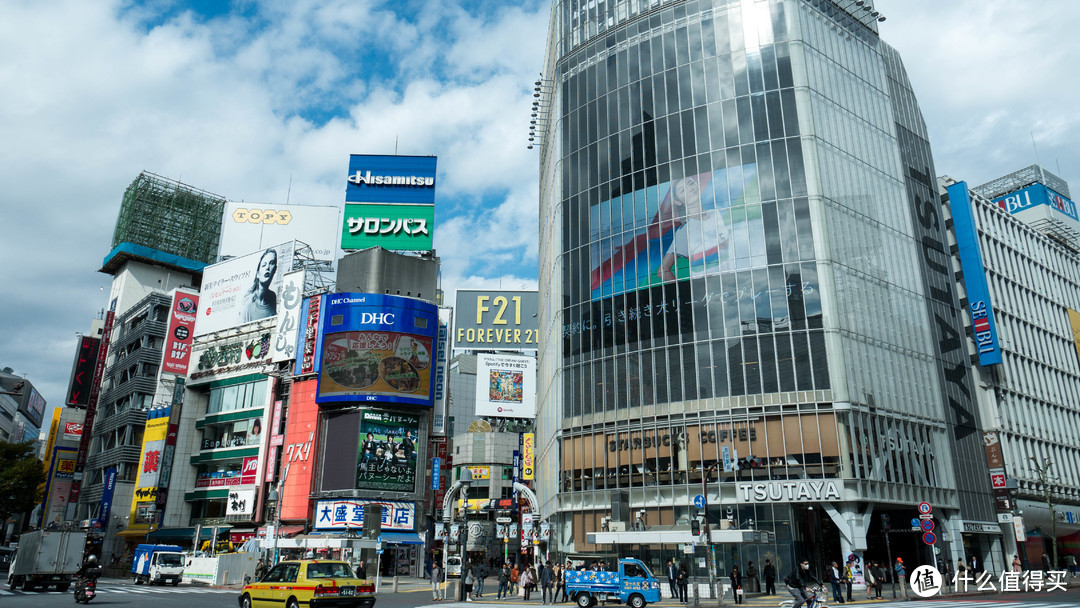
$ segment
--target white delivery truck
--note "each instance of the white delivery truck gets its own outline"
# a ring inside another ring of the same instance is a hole
[[[73,576],[80,568],[86,543],[86,533],[81,531],[50,531],[40,530],[22,533],[8,573],[7,581],[10,589],[21,588],[27,591],[40,587],[54,586],[57,591],[66,591],[70,584]]]

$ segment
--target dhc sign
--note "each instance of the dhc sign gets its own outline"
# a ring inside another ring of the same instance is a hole
[[[980,365],[985,366],[1002,364],[1002,357],[997,336],[987,282],[976,230],[972,205],[966,182],[959,182],[947,187],[948,196],[964,279]]]

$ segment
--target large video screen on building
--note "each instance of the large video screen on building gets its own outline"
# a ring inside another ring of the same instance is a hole
[[[761,210],[759,202],[757,168],[754,163],[691,176],[630,192],[590,208],[590,241],[600,244],[591,248],[591,294],[593,299],[634,291],[665,282],[765,265],[765,241]]]
[[[361,413],[361,439],[357,454],[356,489],[412,492],[415,486],[417,463],[417,448],[416,443],[419,432],[420,417],[409,414],[368,410]]]
[[[340,293],[326,297],[327,309],[323,316],[323,345],[317,402],[374,401],[432,406],[434,385],[431,380],[438,323],[438,308],[433,304],[410,298],[378,294]]]

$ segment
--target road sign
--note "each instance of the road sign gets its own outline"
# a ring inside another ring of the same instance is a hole
[[[930,514],[919,514],[919,519],[923,520],[932,519],[934,515]]]
[[[911,521],[911,526],[912,528],[916,528],[920,526],[920,520],[917,518],[912,518]]]
[[[921,521],[920,527],[923,531],[928,532],[932,532],[935,527],[933,520],[929,519],[925,519]]]
[[[932,532],[925,532],[922,536],[923,542],[928,545],[932,545],[937,541],[936,535]]]
[[[504,524],[509,523],[512,521],[510,517],[502,516],[496,518],[496,522]]]
[[[383,549],[381,548],[377,548],[376,551],[377,555],[379,555],[383,554]]]
[[[918,506],[918,510],[920,514],[928,514],[932,512],[932,506],[927,502],[921,502]]]
[[[693,503],[696,508],[701,509],[705,507],[705,497],[699,494],[694,497],[694,503]]]

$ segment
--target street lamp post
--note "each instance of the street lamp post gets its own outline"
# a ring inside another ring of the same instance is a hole
[[[271,488],[267,495],[267,503],[274,503],[274,508],[275,522],[273,532],[273,542],[272,546],[273,556],[273,564],[277,564],[279,556],[278,551],[278,538],[280,523],[280,510],[279,506],[280,496],[280,481],[276,486]]]
[[[718,469],[719,463],[715,463],[706,468],[703,467],[702,484],[703,489],[702,494],[704,501],[704,525],[703,530],[706,536],[705,541],[705,545],[708,561],[708,577],[710,590],[716,590],[716,580],[714,548],[711,537],[711,532],[712,528],[710,522],[708,512],[709,507],[707,485],[708,478],[712,471]],[[718,595],[718,599],[722,601],[722,597]]]

